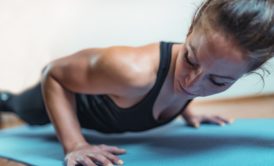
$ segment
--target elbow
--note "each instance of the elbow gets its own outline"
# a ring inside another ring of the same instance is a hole
[[[59,61],[53,61],[44,67],[41,73],[40,81],[41,83],[42,89],[50,89],[57,86],[62,86],[64,88],[63,86],[65,85],[64,82],[64,76],[65,66],[57,62]]]
[[[42,84],[47,80],[52,73],[52,70],[53,66],[52,68],[53,64],[51,63],[47,65],[42,69],[41,75],[41,79],[40,79]]]
[[[55,74],[56,76],[57,68],[56,63],[52,62],[50,63],[44,67],[41,73],[41,77],[40,79],[42,86],[46,86],[44,85],[48,83],[46,82],[50,82],[48,81],[53,79],[56,80]]]

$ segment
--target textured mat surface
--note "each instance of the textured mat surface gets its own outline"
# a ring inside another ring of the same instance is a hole
[[[198,129],[189,128],[180,120],[173,122],[163,127],[140,133],[128,133],[117,135],[116,134],[106,135],[86,130],[84,132],[87,139],[94,143],[102,143],[112,145],[116,145],[127,150],[127,154],[120,156],[128,166],[180,166],[184,165],[191,166],[226,166],[230,165],[245,166],[274,166],[274,119],[254,119],[252,120],[237,120],[234,124],[221,127],[213,125],[203,125]],[[63,156],[62,149],[55,136],[52,126],[30,127],[26,126],[0,131],[0,156],[35,165],[44,166],[63,166]]]

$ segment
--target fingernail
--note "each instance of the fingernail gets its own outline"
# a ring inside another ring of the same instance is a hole
[[[194,124],[195,129],[196,128],[199,128],[199,124]]]
[[[117,164],[119,165],[123,165],[125,163],[121,160],[118,160]]]
[[[110,163],[106,166],[112,166],[114,165]]]

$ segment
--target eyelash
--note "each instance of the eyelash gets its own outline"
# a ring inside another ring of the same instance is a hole
[[[226,85],[225,83],[218,83],[214,80],[211,78],[210,79],[211,83],[217,86],[222,87]]]
[[[188,51],[186,51],[184,55],[186,61],[190,66],[194,67],[196,65],[192,63],[188,57]]]
[[[195,64],[192,63],[188,57],[188,51],[186,51],[184,55],[186,61],[190,66],[195,67]],[[215,85],[216,86],[221,87],[225,86],[225,83],[218,83],[214,80],[211,78],[210,79],[211,83]]]

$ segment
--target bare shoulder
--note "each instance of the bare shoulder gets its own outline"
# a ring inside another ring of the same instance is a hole
[[[125,46],[116,46],[104,48],[93,48],[85,49],[68,56],[53,61],[49,66],[51,66],[50,74],[69,90],[76,92],[94,94],[111,94],[121,96],[131,93],[139,92],[140,94],[144,92],[153,85],[156,76],[155,72],[157,67],[157,61],[159,50],[156,42],[155,44],[151,44],[137,47]]]
[[[99,57],[98,56],[95,63],[91,60],[92,65],[91,66],[90,71],[99,73],[104,74],[105,77],[110,78],[119,85],[121,89],[134,92],[132,91],[138,90],[139,92],[143,90],[145,91],[153,85],[156,76],[155,74],[157,66],[155,66],[155,59],[156,61],[159,53],[159,47],[157,43],[156,43],[146,45],[137,47],[125,46],[115,46],[104,49]]]

